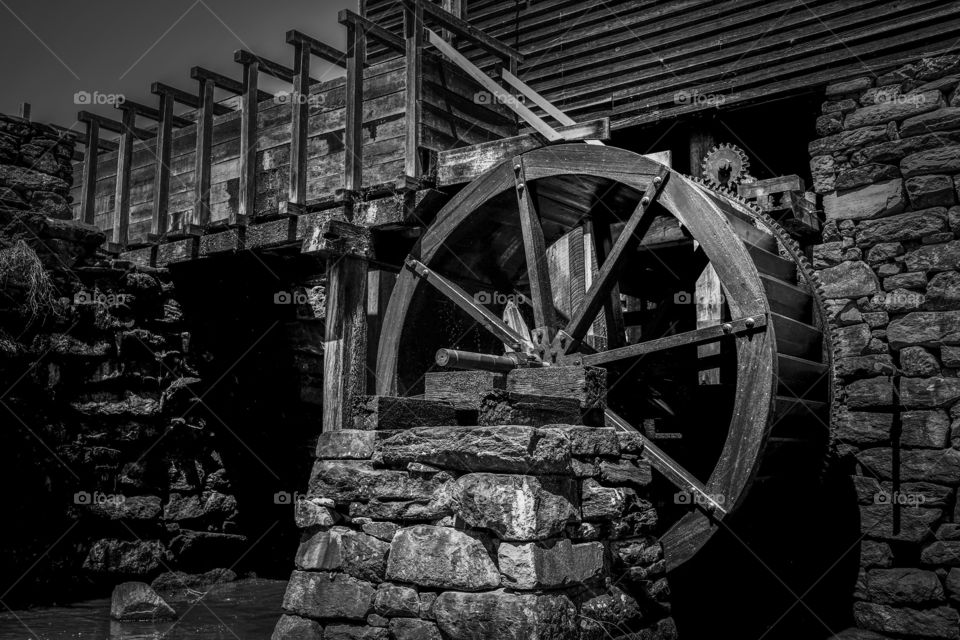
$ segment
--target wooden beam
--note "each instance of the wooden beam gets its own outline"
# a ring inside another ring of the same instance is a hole
[[[355,402],[364,396],[366,391],[366,295],[368,262],[364,259],[351,256],[344,256],[328,262],[326,293],[326,319],[324,355],[323,433],[352,428],[352,408]]]
[[[562,125],[569,127],[576,126],[576,122],[552,103],[534,90],[516,76],[511,70],[501,69],[501,74],[504,80],[521,94],[538,106]],[[587,144],[603,145],[603,142],[598,139],[586,139]]]
[[[31,104],[27,102],[23,102],[18,105],[18,116],[23,119],[29,122],[31,118]]]
[[[552,142],[562,139],[562,136],[528,108],[520,103],[493,80],[433,31],[428,30],[429,42],[460,67],[492,95],[495,100],[513,110],[533,128]]]
[[[535,344],[548,345],[556,328],[556,316],[545,242],[542,225],[531,194],[532,186],[526,182],[522,156],[514,157],[515,186],[528,278],[530,287],[535,326],[533,332]]]
[[[292,78],[293,88],[291,96],[291,142],[289,176],[288,201],[302,206],[306,200],[307,158],[307,148],[309,109],[311,49],[303,43],[295,43],[295,67]]]
[[[341,67],[345,67],[346,54],[339,50],[316,39],[306,35],[299,31],[295,30],[291,30],[286,33],[286,42],[297,47],[307,47],[310,53]]]
[[[522,63],[525,57],[518,51],[506,45],[465,21],[451,14],[439,6],[430,2],[423,2],[423,13],[430,17],[444,28],[462,37],[475,42],[494,56],[507,60],[512,59]],[[404,0],[405,4],[409,6],[412,0]]]
[[[257,159],[257,135],[259,62],[253,61],[243,65],[243,90],[241,102],[240,163],[239,172],[238,215],[240,220],[247,220],[255,214]],[[231,223],[235,223],[238,219],[231,214]]]
[[[607,349],[617,348],[623,345],[625,341],[625,323],[622,310],[619,286],[615,281],[610,288],[609,294],[603,298],[603,316],[602,320],[605,331]],[[610,255],[614,244],[611,227],[611,213],[604,212],[600,215],[595,215],[588,224],[590,229],[589,235],[592,242],[592,248],[598,265],[602,266]],[[601,199],[594,208],[605,208],[609,206],[609,200]]]
[[[80,219],[87,224],[94,224],[95,218],[95,201],[97,176],[100,123],[96,120],[86,120],[86,147],[84,153],[83,179],[81,189],[81,214]]]
[[[723,307],[721,283],[715,269],[708,263],[696,281],[693,293],[693,301],[695,305],[697,328],[709,327],[717,324],[722,320]],[[689,144],[689,156],[691,175],[699,178],[703,178],[702,160],[714,145],[715,141],[712,132],[700,125],[691,132]],[[720,383],[720,368],[699,370],[698,377],[700,385],[712,385]],[[709,344],[698,347],[698,357],[704,359],[720,354],[720,344]]]
[[[170,93],[160,93],[159,123],[156,147],[156,156],[154,190],[154,208],[151,223],[151,234],[160,235],[166,233],[169,224],[168,219],[168,205],[169,207],[172,146],[173,108],[175,97]]]
[[[582,356],[583,365],[595,366],[665,350],[690,345],[702,345],[715,342],[722,338],[755,331],[764,328],[767,323],[766,316],[759,315],[738,319],[725,323],[650,340],[609,350]]]
[[[387,307],[396,279],[396,272],[373,268],[368,271],[367,286],[366,320],[367,328],[367,381],[368,389],[376,389],[376,369],[377,351],[376,346],[379,342]]]
[[[423,173],[420,154],[420,140],[422,84],[423,46],[423,0],[414,0],[411,6],[405,3],[404,20],[404,31],[406,56],[405,69],[405,158],[404,172],[408,179],[419,180]]]
[[[212,81],[216,87],[233,94],[238,95],[244,95],[244,83],[240,82],[218,73],[198,66],[191,68],[191,78],[199,81],[206,80]],[[272,99],[273,95],[263,91],[258,92],[258,101],[264,101]],[[237,58],[242,58],[246,59],[246,56],[241,56],[241,51],[235,52],[235,61],[244,65],[244,61]],[[198,97],[197,102],[197,108],[201,107],[200,102]]]
[[[295,70],[265,58],[256,55],[246,50],[240,49],[235,52],[235,61],[242,64],[246,64],[255,61],[259,63],[260,71],[268,75],[292,84],[295,76]],[[241,93],[241,91],[235,93]]]
[[[157,122],[161,122],[161,113],[158,109],[130,100],[126,100],[121,106],[126,109],[131,109],[139,116],[144,117]],[[171,112],[170,117],[170,121],[173,126],[179,128],[190,126],[194,124],[191,120],[177,116],[174,116]]]
[[[93,113],[86,111],[79,111],[76,119],[81,122],[97,121],[100,128],[120,134],[124,133],[124,125],[122,121],[115,120]],[[153,138],[157,132],[133,127],[131,130],[134,136],[139,139],[144,140]]]
[[[346,25],[352,24],[364,31],[365,35],[378,41],[382,44],[400,53],[405,53],[405,44],[404,39],[399,37],[368,19],[361,16],[350,10],[343,10],[339,13],[338,18],[340,23]]]
[[[586,295],[584,303],[567,326],[566,332],[574,339],[568,346],[567,353],[572,352],[585,335],[613,286],[624,262],[638,244],[655,217],[650,210],[651,206],[658,198],[669,178],[670,170],[664,167],[654,179],[635,210],[624,226],[609,254],[600,267],[600,271]]]
[[[133,149],[136,114],[134,108],[124,108],[121,104],[119,108],[123,111],[120,139],[120,146],[117,158],[117,174],[115,190],[115,203],[112,236],[112,242],[120,247],[125,247],[128,243],[128,238],[130,203],[130,177],[133,154]]]
[[[362,185],[362,145],[363,95],[364,70],[366,53],[366,37],[363,28],[349,21],[346,26],[347,30],[346,91],[344,145],[344,169],[343,188],[347,193],[352,194],[359,192]]]
[[[531,133],[439,152],[437,161],[438,167],[437,185],[442,186],[470,182],[492,166],[503,160],[549,144],[549,141],[538,133]],[[603,118],[556,129],[566,142],[596,139],[603,140],[610,138],[609,119]]]
[[[199,81],[198,99],[201,105],[196,125],[195,180],[195,196],[192,223],[201,226],[208,224],[210,220],[210,194],[212,167],[213,110],[215,82],[210,79],[206,78]]]
[[[175,87],[158,82],[154,82],[151,86],[151,92],[156,95],[161,96],[170,95],[175,102],[196,109],[200,109],[200,104],[197,95],[188,92]],[[227,105],[217,103],[213,106],[215,115],[223,115],[235,111]]]

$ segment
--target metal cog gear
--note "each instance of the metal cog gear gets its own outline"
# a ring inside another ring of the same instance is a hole
[[[733,188],[747,177],[750,164],[749,159],[744,151],[735,145],[728,143],[722,143],[710,150],[703,159],[701,165],[704,179],[709,186],[720,188]]]

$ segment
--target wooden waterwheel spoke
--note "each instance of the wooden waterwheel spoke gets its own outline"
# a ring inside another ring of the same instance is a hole
[[[622,230],[609,254],[602,264],[595,280],[586,295],[584,304],[577,310],[565,331],[575,340],[567,348],[567,353],[574,351],[587,332],[598,312],[608,298],[623,265],[632,252],[639,244],[655,218],[655,212],[651,211],[651,206],[659,196],[669,177],[669,170],[665,166],[655,178]]]
[[[606,332],[606,343],[609,348],[621,347],[625,342],[625,324],[621,306],[619,285],[614,281],[608,294],[603,299],[603,304]],[[595,218],[590,223],[592,243],[597,262],[602,265],[606,260],[613,245],[610,220],[599,220]]]
[[[712,511],[721,514],[726,514],[726,510],[707,490],[706,486],[647,438],[641,435],[643,446],[641,456],[679,489],[698,495],[697,504],[708,508]],[[608,409],[604,413],[608,422],[621,431],[638,432],[636,428],[614,412]]]
[[[766,316],[761,314],[738,319],[725,323],[655,339],[623,347],[582,356],[582,364],[594,366],[664,350],[689,345],[701,345],[717,341],[726,336],[747,333],[764,327],[767,323]]]
[[[454,283],[434,271],[416,259],[408,258],[406,262],[407,267],[416,275],[430,284],[437,290],[489,331],[498,339],[513,349],[527,351],[533,348],[532,344],[485,307],[477,303],[470,294]]]
[[[545,240],[541,221],[535,206],[531,192],[534,187],[526,183],[522,159],[515,160],[516,180],[516,190],[521,228],[534,317],[535,330],[552,332],[556,324],[556,318]],[[543,340],[548,341],[553,335],[544,335]]]

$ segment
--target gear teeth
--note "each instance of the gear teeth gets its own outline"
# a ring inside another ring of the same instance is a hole
[[[821,279],[797,241],[770,216],[759,208],[755,203],[749,201],[722,185],[715,185],[704,179],[691,177],[695,182],[710,190],[734,201],[745,209],[753,216],[755,224],[762,225],[771,231],[784,252],[798,266],[798,273],[813,295],[816,314],[819,319],[824,342],[825,363],[828,368],[830,395],[828,399],[830,407],[829,425],[831,444],[838,429],[839,411],[835,410],[842,395],[842,388],[836,372],[836,358],[843,356],[843,351],[840,347],[839,327],[826,310],[826,300]]]

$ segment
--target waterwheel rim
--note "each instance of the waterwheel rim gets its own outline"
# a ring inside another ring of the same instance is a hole
[[[726,214],[719,207],[716,194],[706,191],[701,185],[641,155],[617,148],[585,145],[563,145],[535,150],[497,164],[464,188],[445,205],[410,255],[429,270],[437,265],[449,239],[472,228],[481,228],[486,205],[507,193],[518,193],[518,212],[523,206],[523,189],[537,181],[582,176],[613,181],[647,196],[654,189],[653,180],[658,174],[666,179],[655,201],[677,219],[697,242],[720,278],[732,318],[768,318],[770,308],[761,279],[742,240],[735,234],[726,217],[736,202],[724,203]],[[717,530],[726,514],[734,512],[744,499],[758,468],[774,408],[777,368],[774,327],[765,321],[762,330],[736,334],[737,380],[731,420],[719,459],[709,477],[698,490],[709,496],[720,496],[724,508],[707,508],[689,512],[672,525],[661,538],[668,567],[673,569],[692,557]],[[410,269],[403,269],[400,274],[386,311],[377,364],[378,394],[389,395],[398,393],[398,366],[408,314],[415,295],[429,284]]]

